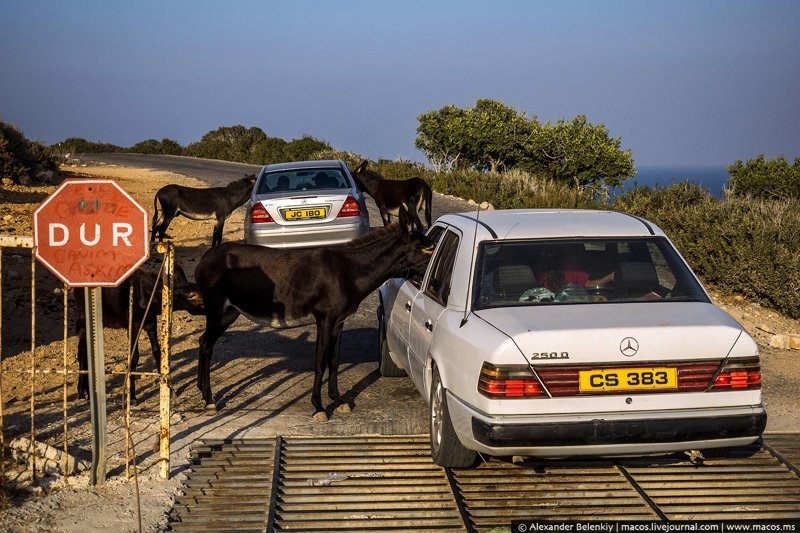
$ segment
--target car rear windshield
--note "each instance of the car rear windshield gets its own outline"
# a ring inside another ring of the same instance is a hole
[[[315,169],[301,169],[267,172],[260,177],[257,189],[257,195],[287,192],[328,189],[351,189],[350,181],[340,168],[317,168]]]
[[[588,239],[487,242],[480,246],[476,266],[476,282],[474,286],[473,309],[514,306],[634,302],[685,301],[709,301],[701,287],[669,242],[663,238],[644,238],[640,239]]]

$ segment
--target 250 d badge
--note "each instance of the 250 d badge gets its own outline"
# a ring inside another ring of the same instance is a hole
[[[535,352],[531,354],[531,359],[569,359],[569,352]]]

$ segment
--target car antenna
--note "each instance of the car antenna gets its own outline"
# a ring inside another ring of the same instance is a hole
[[[476,244],[477,238],[477,233],[481,208],[479,203],[476,215],[474,231],[472,248],[473,252]],[[469,306],[470,296],[468,293],[465,305],[464,316],[461,321],[459,327],[463,327],[467,323],[468,319],[468,312]],[[472,280],[473,276],[474,261],[470,261],[470,270],[468,280]],[[469,282],[468,285],[469,288]]]

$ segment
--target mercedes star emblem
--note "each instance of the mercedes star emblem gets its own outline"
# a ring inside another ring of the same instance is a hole
[[[634,356],[638,352],[639,346],[638,342],[635,338],[631,337],[626,337],[621,341],[620,346],[620,350],[623,355],[629,357]]]

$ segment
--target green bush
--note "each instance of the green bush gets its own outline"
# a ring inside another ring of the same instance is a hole
[[[124,151],[133,153],[148,154],[177,155],[181,155],[183,152],[183,148],[178,142],[168,138],[164,138],[161,142],[154,139],[148,139],[135,144],[130,148]]]
[[[65,154],[101,153],[109,153],[124,152],[126,149],[120,146],[108,143],[103,143],[88,141],[82,138],[71,137],[53,145],[48,148],[49,152],[55,155],[62,156]]]
[[[749,298],[776,309],[794,318],[800,318],[800,200],[767,200],[748,197],[729,197],[717,201],[697,185],[683,182],[667,187],[654,189],[638,188],[616,198],[612,208],[646,218],[661,227],[675,244],[692,267],[706,281],[728,292],[745,294]]]
[[[733,193],[738,196],[750,196],[777,199],[800,198],[800,157],[796,158],[791,166],[783,155],[767,161],[762,153],[753,160],[749,160],[744,165],[740,159],[726,169],[730,175],[729,185]]]
[[[588,191],[576,189],[567,184],[537,177],[519,169],[502,173],[463,171],[448,173],[428,173],[425,177],[434,190],[479,202],[486,201],[490,203],[497,209],[526,208],[595,208],[596,204]]]
[[[43,144],[37,141],[30,141],[13,125],[0,121],[0,178],[9,179],[15,183],[27,184],[36,179],[37,174],[44,170],[57,170],[57,165],[54,158],[49,154]]]

